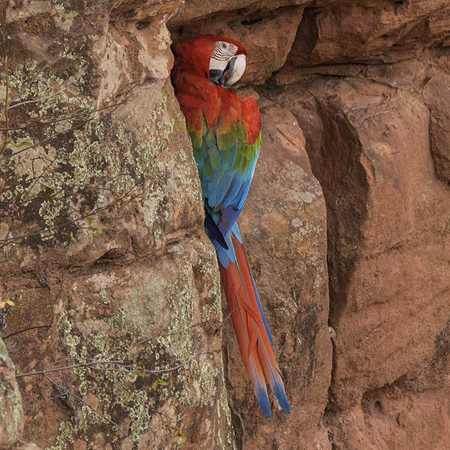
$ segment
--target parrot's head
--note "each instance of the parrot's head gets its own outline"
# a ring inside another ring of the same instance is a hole
[[[242,76],[246,67],[246,62],[247,50],[239,43],[229,38],[214,36],[214,45],[209,62],[209,73],[210,81],[221,86],[230,86],[237,82]]]
[[[194,67],[189,68],[200,72],[207,76],[212,83],[225,87],[231,86],[241,78],[246,68],[246,63],[247,51],[243,45],[236,41],[227,37],[212,35],[204,35],[194,39],[191,41],[182,43],[175,51],[180,54],[187,53],[190,61],[196,65],[195,70]]]

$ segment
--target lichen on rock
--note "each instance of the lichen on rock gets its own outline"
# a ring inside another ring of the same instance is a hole
[[[0,448],[5,449],[14,444],[20,439],[23,428],[23,414],[22,399],[17,381],[15,378],[15,366],[11,360],[6,347],[2,339],[0,339]]]

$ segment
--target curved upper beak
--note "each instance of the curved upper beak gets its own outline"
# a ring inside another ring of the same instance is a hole
[[[223,70],[216,68],[210,68],[210,79],[213,83],[218,84],[222,86],[229,86],[237,82],[242,76],[245,70],[246,66],[246,56],[242,54],[233,57],[229,60],[226,66]]]
[[[229,66],[230,74],[229,78],[225,81],[224,85],[229,86],[237,82],[241,78],[244,73],[246,66],[246,56],[242,54],[232,57],[229,62]]]

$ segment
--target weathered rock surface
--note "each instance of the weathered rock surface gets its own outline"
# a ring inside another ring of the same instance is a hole
[[[430,134],[446,135],[442,129],[432,129],[428,104],[433,104],[436,116],[445,115],[426,87],[429,80],[438,79],[439,69],[435,66],[430,74],[420,62],[402,64],[387,73],[384,68],[370,70],[366,76],[349,76],[344,79],[318,79],[292,86],[277,100],[297,117],[305,133],[313,171],[321,183],[327,203],[330,283],[330,324],[335,329],[332,384],[326,421],[333,431],[333,441],[337,448],[349,449],[372,448],[382,449],[403,448],[446,448],[450,434],[448,410],[448,345],[450,310],[449,301],[449,268],[447,223],[450,219],[450,198],[448,188],[436,179],[430,145]],[[434,408],[435,396],[442,397],[442,404]],[[420,422],[422,433],[414,432]]]
[[[8,448],[8,450],[40,450],[40,449],[36,444],[32,443],[23,443],[19,442],[14,445]]]
[[[272,12],[282,8],[294,6],[304,6],[311,2],[307,0],[222,0],[214,2],[210,2],[207,0],[194,0],[182,2],[177,12],[169,22],[170,26],[183,26],[187,24],[195,23],[206,17],[210,18],[215,16],[222,15],[229,13],[233,14],[237,20],[245,20],[246,17],[254,13],[258,13]]]
[[[298,31],[288,62],[288,66],[313,66],[326,64],[359,63],[368,64],[389,63],[417,57],[425,48],[450,45],[448,31],[450,6],[448,0],[430,1],[426,0],[398,1],[383,0],[379,1],[361,0],[356,2],[336,1],[319,1],[313,3],[320,4],[320,8],[308,7]]]
[[[15,368],[10,358],[6,346],[0,337],[0,449],[6,449],[18,441],[23,430],[23,415],[22,400],[17,381],[14,375]]]
[[[2,248],[0,267],[3,295],[16,303],[8,318],[7,342],[17,341],[13,354],[24,404],[25,424],[24,439],[53,450],[68,448],[142,448],[165,449],[188,440],[190,448],[232,449],[234,438],[225,388],[221,348],[221,300],[215,256],[204,233],[199,185],[185,126],[168,78],[172,59],[169,34],[164,23],[177,7],[178,2],[110,2],[110,6],[97,2],[60,4],[45,2],[8,3],[0,55],[8,54],[8,78],[2,77],[2,96],[9,95],[9,137],[12,141],[2,155]]]
[[[448,183],[450,180],[450,93],[448,87],[450,84],[450,78],[448,73],[438,67],[428,70],[428,74],[424,79],[424,85],[422,93],[425,102],[430,112],[430,140],[431,150],[434,160],[435,173],[437,178]],[[448,58],[442,58],[442,62],[447,65],[450,62]]]

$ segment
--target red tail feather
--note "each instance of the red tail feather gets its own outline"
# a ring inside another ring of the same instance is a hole
[[[270,340],[265,327],[259,307],[252,276],[244,246],[233,236],[232,241],[236,256],[236,263],[229,262],[226,269],[219,263],[221,277],[240,350],[247,372],[254,384],[255,393],[259,403],[266,416],[270,416],[271,412],[267,394],[266,380],[278,396],[281,389],[283,400],[279,398],[283,410],[289,408],[288,402],[284,403],[285,395],[279,367],[275,358]]]

